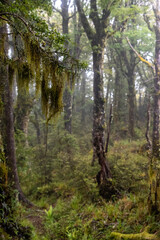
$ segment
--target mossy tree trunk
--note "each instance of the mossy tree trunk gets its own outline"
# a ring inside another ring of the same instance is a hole
[[[90,25],[86,15],[85,14],[82,6],[82,2],[80,0],[76,0],[76,3],[81,20],[84,29],[91,44],[93,56],[93,70],[94,74],[93,83],[94,103],[93,108],[93,139],[94,157],[98,158],[98,161],[101,168],[97,176],[97,181],[99,185],[100,189],[100,194],[105,198],[110,198],[112,194],[115,194],[113,187],[109,180],[111,178],[111,174],[109,166],[105,156],[104,143],[104,125],[105,121],[104,108],[104,104],[103,81],[103,64],[104,50],[107,37],[107,31],[106,31],[108,24],[110,13],[110,9],[106,8],[103,9],[103,13],[102,17],[99,16],[98,11],[97,0],[90,0],[90,16],[89,16],[93,23],[94,29]],[[118,1],[112,1],[111,5],[116,3]]]
[[[155,53],[155,67],[154,88],[154,96],[153,117],[153,126],[152,147],[152,152],[150,158],[149,174],[150,182],[150,191],[148,199],[148,206],[150,213],[159,213],[160,211],[160,176],[158,167],[159,163],[160,151],[159,134],[159,130],[160,124],[159,125],[160,111],[160,4],[159,0],[156,0],[155,5],[156,6],[153,6],[156,22],[155,31],[156,38]]]
[[[17,168],[17,166],[15,148],[14,128],[13,113],[13,106],[12,87],[10,81],[10,74],[8,60],[8,52],[9,48],[8,39],[8,29],[6,24],[3,24],[0,29],[0,33],[1,41],[2,45],[0,46],[3,50],[3,54],[1,55],[0,68],[0,90],[1,88],[0,94],[2,106],[2,114],[1,118],[2,124],[2,130],[1,128],[3,143],[4,149],[8,170],[9,183],[12,188],[18,191],[18,195],[19,199],[20,200],[29,205],[31,205],[31,203],[27,200],[22,191],[20,186]]]
[[[156,20],[155,33],[156,37],[155,56],[155,68],[156,72],[154,80],[154,107],[153,112],[154,110],[153,125],[153,132],[152,149],[153,155],[158,158],[160,157],[159,135],[159,131],[160,123],[159,125],[160,115],[160,1],[158,0],[156,0],[154,11]]]

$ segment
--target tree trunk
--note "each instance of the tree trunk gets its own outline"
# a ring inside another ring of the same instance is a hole
[[[85,118],[86,114],[85,109],[85,99],[86,95],[85,97],[86,93],[86,80],[87,76],[85,71],[84,70],[82,74],[81,89],[81,109],[82,107],[81,116],[81,122],[83,126],[85,123]]]
[[[29,205],[32,205],[25,197],[22,191],[20,186],[17,168],[16,158],[15,147],[14,131],[13,112],[13,105],[12,90],[12,86],[10,85],[9,78],[9,66],[7,62],[9,46],[8,43],[7,33],[8,29],[6,24],[5,23],[1,29],[1,32],[2,42],[4,41],[5,42],[4,51],[4,55],[3,60],[1,56],[0,67],[0,88],[2,89],[1,94],[1,100],[3,104],[2,119],[2,130],[1,128],[3,141],[5,155],[8,168],[8,172],[9,182],[11,186],[12,187],[16,190],[18,191],[18,199]]]
[[[108,18],[110,14],[110,9],[103,9],[103,15],[100,17],[98,13],[97,2],[96,0],[90,0],[90,18],[94,25],[95,29],[93,30],[85,14],[82,6],[82,2],[80,0],[76,0],[76,3],[83,27],[91,44],[93,55],[93,70],[94,74],[93,85],[94,100],[93,109],[93,152],[93,163],[96,157],[97,157],[101,169],[100,170],[97,175],[97,183],[98,181],[100,195],[107,199],[110,199],[112,195],[116,195],[117,193],[116,189],[113,186],[112,182],[110,181],[111,175],[110,169],[107,161],[106,160],[104,146],[104,125],[105,121],[104,110],[104,104],[103,81],[103,61],[105,44],[107,36],[107,32],[106,29],[108,25]],[[110,6],[112,5],[113,1]]]
[[[160,188],[160,177],[159,170],[157,166],[160,155],[159,134],[159,130],[160,100],[160,4],[159,0],[157,0],[155,4],[156,4],[154,10],[156,21],[155,32],[156,36],[155,57],[155,67],[156,73],[155,71],[154,86],[154,96],[153,117],[153,127],[152,148],[152,155],[150,159],[149,173],[150,181],[150,191],[148,199],[148,206],[150,213],[156,213],[156,214],[160,212],[160,194],[159,196]]]
[[[109,142],[110,136],[111,126],[113,114],[112,116],[112,103],[110,106],[110,111],[108,124],[107,129],[107,135],[106,142],[105,153],[109,152],[108,151]]]
[[[135,134],[134,132],[135,120],[135,90],[134,77],[134,73],[128,77],[128,99],[129,109],[129,113],[128,130],[131,138],[133,138]]]
[[[120,95],[119,97],[120,93],[120,77],[119,70],[117,69],[115,69],[116,73],[115,74],[115,80],[114,95],[114,121],[115,127],[120,120],[120,118],[119,109],[120,111],[119,106],[120,97],[119,99]]]
[[[13,115],[13,103],[11,86],[9,85],[8,66],[9,65],[5,65],[1,64],[0,75],[1,73],[0,84],[3,88],[4,89],[2,97],[3,103],[3,114],[2,118],[3,124],[2,123],[3,128],[2,132],[3,140],[4,147],[7,164],[8,167],[9,181],[11,185],[14,189],[18,190],[18,194],[19,200],[20,200],[27,204],[31,205],[31,204],[25,197],[21,189],[18,176],[16,159],[15,148],[14,132]]]
[[[63,97],[64,111],[64,124],[65,130],[69,132],[70,134],[72,131],[71,127],[72,123],[72,77],[70,76],[68,85],[66,82],[66,84]],[[62,22],[63,34],[67,34],[69,33],[68,26],[69,21],[68,4],[69,4],[68,0],[61,0],[62,16]],[[65,46],[67,49],[68,47],[68,41],[66,41]]]
[[[34,112],[34,117],[35,115],[34,119],[31,119],[31,122],[34,126],[36,131],[37,139],[37,144],[41,144],[41,132],[40,127],[38,114],[38,110],[35,109]]]
[[[26,147],[29,145],[28,142],[28,133],[29,115],[32,108],[33,102],[33,100],[29,94],[26,89],[22,88],[20,88],[19,90],[18,88],[17,105],[15,110],[16,114],[16,128],[20,130],[24,133],[25,139],[25,143],[24,143]]]
[[[36,129],[37,137],[37,143],[40,144],[41,144],[41,134],[39,122],[38,118],[38,114],[36,110],[34,112],[35,118],[34,123],[33,123]]]
[[[105,108],[105,112],[107,115],[108,111],[109,99],[110,87],[110,83],[111,79],[109,77],[107,85],[107,90],[105,100],[106,101]]]
[[[106,179],[111,177],[111,173],[108,165],[106,162],[104,146],[104,125],[105,121],[104,110],[104,104],[103,83],[103,75],[102,71],[103,67],[103,52],[99,53],[95,52],[93,52],[93,62],[94,82],[93,88],[94,96],[93,117],[93,145],[96,150],[96,154],[98,158],[99,163],[101,167],[101,169],[99,179],[100,183],[104,182]]]
[[[72,131],[72,92],[70,86],[67,84],[66,84],[63,97],[64,109],[64,122],[65,130],[69,132],[67,133],[71,133]]]
[[[153,112],[154,110],[153,123],[153,132],[152,149],[153,155],[157,157],[157,159],[160,155],[159,138],[159,126],[160,108],[160,2],[157,0],[156,3],[156,8],[154,9],[156,20],[156,24],[155,31],[156,37],[155,56],[155,68],[156,72],[154,80],[154,107]]]

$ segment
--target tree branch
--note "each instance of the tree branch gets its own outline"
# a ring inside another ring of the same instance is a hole
[[[73,18],[77,13],[77,11],[75,12],[70,16],[67,18],[69,19]]]
[[[60,14],[62,17],[62,12],[58,9],[56,7],[52,6],[53,10],[54,10]]]
[[[141,61],[145,63],[155,71],[154,66],[148,61],[142,57],[141,56],[134,48],[130,42],[127,36],[126,39],[128,43],[131,48],[135,53]]]
[[[81,5],[80,0],[75,0],[78,10],[80,17],[83,27],[85,30],[89,40],[92,41],[93,41],[94,37],[95,39],[95,34],[90,25],[87,18]]]
[[[113,5],[115,5],[118,0],[112,0],[114,1],[109,1],[108,5],[107,5],[106,9],[103,9],[103,13],[101,21],[102,21],[102,25],[105,29],[107,26],[107,22],[108,18],[110,15],[111,11],[110,10]]]
[[[151,28],[150,21],[150,20],[148,16],[144,13],[143,15],[144,21],[145,21],[147,25],[149,30],[152,32],[154,32],[154,28],[152,26]]]
[[[96,5],[96,0],[90,0],[90,9],[91,7],[90,17],[94,24],[95,28],[97,32],[99,31],[100,23],[100,19],[98,15],[97,4]]]
[[[33,34],[33,32],[27,22],[20,16],[16,14],[8,12],[2,12],[1,14],[0,12],[0,17],[3,16],[8,16],[6,15],[11,16],[12,16],[17,18],[21,20],[30,32]],[[7,19],[4,20],[7,21]]]

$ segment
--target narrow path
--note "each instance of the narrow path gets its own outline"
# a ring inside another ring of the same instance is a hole
[[[24,217],[31,222],[35,229],[38,235],[43,235],[45,234],[45,230],[43,222],[43,218],[45,214],[44,210],[37,209],[33,208],[31,208],[28,213],[30,213]]]

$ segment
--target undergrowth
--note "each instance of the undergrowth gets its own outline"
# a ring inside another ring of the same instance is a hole
[[[138,233],[144,230],[146,226],[149,226],[150,232],[154,233],[158,231],[159,225],[159,220],[148,214],[147,200],[149,188],[148,181],[148,161],[147,154],[144,154],[142,146],[144,144],[143,140],[131,141],[123,140],[115,141],[113,145],[109,147],[109,152],[106,157],[109,162],[112,174],[113,182],[122,196],[118,199],[113,198],[111,202],[107,202],[99,196],[99,190],[96,181],[96,175],[99,170],[99,166],[97,162],[91,167],[93,153],[89,141],[86,145],[82,135],[79,139],[76,135],[71,135],[61,130],[57,127],[49,130],[47,152],[45,152],[46,148],[45,144],[30,146],[25,152],[25,162],[23,161],[24,153],[19,148],[22,148],[20,140],[17,151],[20,159],[19,170],[24,172],[20,176],[23,189],[25,193],[34,203],[37,207],[41,209],[40,215],[36,210],[24,209],[24,213],[20,208],[20,221],[26,225],[28,224],[24,219],[28,220],[32,231],[32,240],[111,240],[110,236],[112,231],[124,233]],[[54,126],[50,125],[49,129]]]

